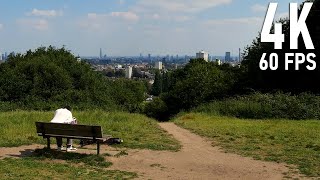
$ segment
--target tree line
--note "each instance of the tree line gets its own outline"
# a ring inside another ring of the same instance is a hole
[[[146,87],[144,82],[124,80],[126,79],[109,80],[101,73],[92,70],[91,66],[84,61],[78,61],[74,55],[64,48],[49,47],[41,47],[33,51],[29,50],[24,54],[9,55],[8,60],[4,63],[0,64],[0,110],[27,109],[48,110],[71,104],[76,109],[92,109],[96,108],[108,110],[121,110],[134,111],[138,110],[141,103],[145,98]]]

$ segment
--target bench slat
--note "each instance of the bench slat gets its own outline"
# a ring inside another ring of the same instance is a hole
[[[83,137],[89,137],[94,138],[92,137],[98,138],[102,138],[102,131],[101,126],[97,126],[79,125],[70,124],[50,123],[44,123],[38,122],[36,123],[37,129],[37,133],[40,134],[44,135],[52,134],[50,135],[64,136]]]

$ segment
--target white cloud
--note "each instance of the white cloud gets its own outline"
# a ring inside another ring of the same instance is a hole
[[[0,30],[3,29],[3,24],[0,24]]]
[[[192,17],[188,16],[175,16],[174,19],[175,21],[182,22],[188,21],[192,19]]]
[[[284,12],[282,13],[276,13],[276,17],[274,18],[278,19],[283,18],[288,18],[289,16],[289,12]]]
[[[214,7],[225,4],[228,4],[232,2],[232,0],[163,0],[159,1],[143,0],[138,0],[137,5],[134,9],[137,11],[145,11],[162,10],[179,13],[182,12],[194,13],[203,11],[204,10]]]
[[[116,18],[120,18],[127,21],[137,21],[139,20],[139,16],[136,14],[132,12],[112,12],[109,14],[102,14],[92,13],[88,13],[87,17],[89,18],[87,19],[96,20],[103,19],[111,17]]]
[[[268,6],[266,5],[256,4],[252,6],[251,5],[251,10],[254,12],[267,12],[267,10]]]
[[[235,25],[240,24],[249,25],[253,25],[262,24],[263,20],[263,18],[257,17],[249,17],[247,18],[241,18],[227,19],[223,19],[211,20],[205,21],[205,25]]]
[[[48,30],[49,28],[49,24],[47,20],[43,19],[21,19],[16,22],[21,26],[25,28],[30,28],[41,31]]]
[[[125,20],[132,21],[137,21],[139,20],[139,16],[136,14],[132,12],[112,12],[111,15],[113,17],[117,17],[121,18]]]
[[[63,12],[62,11],[52,10],[43,10],[33,9],[31,12],[27,13],[29,16],[34,16],[49,17],[53,17],[62,16],[63,14]]]
[[[94,30],[101,30],[110,29],[110,27],[111,27],[115,28],[123,25],[127,26],[137,22],[139,20],[139,16],[136,14],[132,12],[113,12],[109,13],[103,14],[92,13],[88,13],[86,18],[82,19],[78,22],[78,25],[83,28]],[[131,25],[128,29],[130,31],[133,29]]]
[[[156,13],[152,15],[152,19],[158,20],[159,18],[160,20],[160,15]]]

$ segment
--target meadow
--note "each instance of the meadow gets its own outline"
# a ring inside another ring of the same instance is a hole
[[[106,135],[111,135],[123,139],[125,142],[116,146],[118,147],[159,150],[166,150],[177,151],[180,147],[179,143],[174,139],[168,135],[158,126],[156,121],[143,115],[120,112],[89,111],[82,111],[80,112],[73,112],[73,115],[78,119],[78,124],[97,125],[102,126],[103,132]],[[35,122],[39,121],[44,122],[50,122],[55,112],[27,111],[12,111],[10,112],[4,112],[0,113],[0,147],[14,147],[23,145],[38,144],[45,144],[46,141],[41,137],[36,134]]]
[[[111,170],[105,169],[113,164],[105,160],[104,155],[99,156],[95,155],[74,153],[58,152],[54,150],[39,149],[34,152],[32,156],[18,159],[8,158],[0,159],[0,179],[85,179],[131,179],[137,177],[137,173]],[[125,141],[120,145],[114,145],[117,147],[142,149],[163,150],[176,151],[180,149],[179,143],[158,126],[156,121],[143,115],[120,112],[89,111],[73,112],[73,114],[78,120],[78,124],[101,125],[104,134],[121,138]],[[54,112],[28,111],[14,111],[10,112],[4,112],[0,113],[0,147],[15,147],[23,145],[36,144],[46,144],[46,140],[37,136],[35,126],[36,121],[48,122],[52,119]]]
[[[228,117],[215,116],[204,113],[188,113],[186,114],[181,114],[174,119],[174,122],[178,125],[198,134],[209,138],[214,141],[214,146],[221,146],[224,151],[240,154],[240,155],[252,157],[256,159],[269,161],[282,162],[297,166],[302,173],[308,176],[320,177],[320,120],[305,120],[301,121],[272,119],[256,120],[240,119]]]

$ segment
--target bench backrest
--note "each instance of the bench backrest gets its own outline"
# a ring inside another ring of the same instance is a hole
[[[80,125],[70,124],[52,123],[36,122],[36,126],[38,135],[41,136],[48,136],[59,137],[59,136],[79,138],[79,137],[84,138],[91,138],[89,139],[96,138],[102,138],[102,130],[101,126]]]

